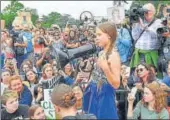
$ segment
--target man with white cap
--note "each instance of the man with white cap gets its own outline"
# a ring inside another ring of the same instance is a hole
[[[132,36],[135,41],[136,41],[135,46],[135,50],[133,55],[131,61],[130,65],[132,69],[133,68],[136,67],[140,62],[144,62],[147,64],[151,64],[155,66],[155,67],[159,67],[157,66],[158,58],[158,49],[160,48],[161,42],[158,38],[157,35],[157,29],[162,26],[161,21],[160,19],[155,19],[154,16],[156,12],[154,5],[150,3],[148,3],[143,6],[143,7],[146,11],[144,14],[144,19],[143,21],[140,17],[138,23],[133,23],[132,28]]]

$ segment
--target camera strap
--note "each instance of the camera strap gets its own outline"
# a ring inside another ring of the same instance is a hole
[[[155,20],[155,17],[143,30],[136,41],[134,42],[133,46],[135,47],[136,44],[139,39],[142,35],[146,29],[147,28],[153,24]]]

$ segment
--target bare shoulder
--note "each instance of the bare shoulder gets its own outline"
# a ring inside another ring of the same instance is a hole
[[[117,64],[121,63],[120,62],[120,57],[118,52],[117,51],[113,51],[111,55],[110,55],[108,60],[109,62],[113,62]]]

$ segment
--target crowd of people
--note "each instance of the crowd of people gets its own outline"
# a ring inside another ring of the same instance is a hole
[[[123,120],[128,119],[169,119],[170,113],[170,99],[169,95],[170,87],[170,60],[166,59],[165,70],[160,69],[158,61],[161,54],[162,44],[157,32],[157,29],[163,26],[163,25],[160,19],[154,17],[156,11],[154,5],[149,2],[142,7],[147,10],[144,15],[144,19],[139,18],[138,23],[134,23],[129,27],[133,28],[130,32],[128,25],[116,24],[109,22],[102,23],[96,26],[85,26],[67,25],[64,29],[55,24],[51,26],[51,28],[46,29],[39,26],[35,28],[29,28],[27,24],[20,25],[16,24],[11,31],[6,29],[1,31],[1,104],[1,119],[50,119],[50,117],[46,115],[42,106],[41,102],[45,100],[44,91],[46,89],[50,89],[53,91],[50,93],[52,105],[54,106],[56,119],[119,119]],[[83,46],[87,46],[92,44],[95,45],[95,50],[93,54],[89,53],[84,55],[76,54],[75,58],[69,59],[69,51],[73,51],[77,50],[77,54],[83,50],[86,51]],[[170,31],[160,35],[170,42]],[[60,52],[64,56],[67,52],[68,58],[63,59],[59,56]],[[170,30],[170,24],[168,27]]]

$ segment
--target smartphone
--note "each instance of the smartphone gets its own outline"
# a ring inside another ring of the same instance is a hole
[[[128,77],[130,76],[130,67],[126,67],[125,72],[125,76]]]
[[[135,87],[134,87],[131,89],[131,93],[134,98],[135,98],[135,96],[137,92],[137,88]]]
[[[126,66],[127,65],[122,65],[121,69],[121,73],[125,76],[128,77],[130,76],[130,67]]]

